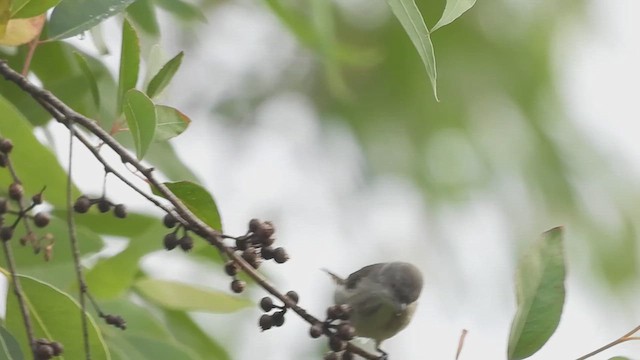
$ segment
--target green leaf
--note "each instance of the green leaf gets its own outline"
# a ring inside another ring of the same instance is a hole
[[[127,13],[132,21],[140,26],[138,27],[148,34],[155,37],[159,36],[160,32],[155,9],[151,3],[151,0],[137,0],[127,8]]]
[[[166,310],[164,312],[167,328],[179,342],[183,344],[193,351],[197,353],[201,359],[231,360],[231,358],[225,349],[204,332],[191,318],[186,312]]]
[[[37,16],[44,13],[51,8],[58,4],[62,0],[21,0],[17,1],[13,0],[11,8],[11,19],[20,18],[28,18]]]
[[[74,36],[86,31],[110,17],[124,11],[134,0],[63,0],[53,11],[49,23],[48,35],[50,40],[58,40]]]
[[[60,342],[64,347],[64,358],[69,359],[85,359],[85,353],[82,338],[82,332],[80,312],[80,308],[76,301],[69,295],[43,282],[27,276],[19,276],[25,300],[27,302],[35,337],[51,339]],[[24,325],[17,300],[11,289],[7,300],[6,323],[7,329],[14,334],[22,334],[17,339],[25,355],[31,353],[28,346],[26,336],[22,336],[25,332]],[[102,337],[92,317],[88,314],[88,325],[91,360],[109,360],[110,356]]]
[[[201,287],[197,287],[188,284],[158,279],[145,278],[136,282],[134,286],[138,292],[150,301],[166,309],[186,311],[200,311],[216,313],[229,313],[237,311],[254,305],[251,301],[245,298],[231,295],[221,291]]]
[[[11,4],[11,0],[0,0],[0,36],[4,36],[6,32],[7,25],[10,19],[11,13],[10,8]]]
[[[154,138],[157,120],[157,117],[154,104],[145,94],[135,89],[131,89],[125,95],[123,109],[128,126],[133,138],[136,150],[137,157],[140,161],[144,156]]]
[[[206,23],[207,19],[200,9],[196,6],[181,0],[154,0],[158,6],[163,8],[171,13],[178,18],[187,21],[197,20]]]
[[[403,27],[417,50],[422,60],[430,80],[436,100],[438,100],[436,83],[437,75],[435,58],[433,46],[430,37],[429,31],[417,6],[414,0],[386,0],[392,11]]]
[[[154,97],[161,93],[163,89],[167,86],[179,68],[184,54],[182,51],[179,53],[165,64],[156,75],[152,78],[147,87],[147,93],[150,98]]]
[[[22,182],[26,194],[34,194],[38,192],[46,185],[48,189],[44,195],[47,201],[57,207],[64,207],[66,203],[66,196],[64,191],[57,191],[66,188],[67,175],[52,152],[38,141],[33,134],[33,129],[27,120],[4,98],[0,96],[0,136],[11,139],[15,145],[11,155],[12,163]],[[12,181],[8,171],[0,171],[0,194],[6,194],[7,188]],[[74,194],[79,195],[79,191],[74,187]],[[41,176],[46,173],[46,177]]]
[[[75,56],[79,66],[86,78],[89,84],[89,88],[91,91],[92,97],[97,110],[100,108],[100,94],[98,86],[97,81],[86,59],[83,55],[78,52],[73,52],[74,56]]]
[[[157,120],[155,141],[166,141],[184,132],[189,125],[191,121],[187,116],[175,108],[163,105],[156,105]]]
[[[0,359],[11,360],[23,360],[25,359],[19,344],[15,337],[5,328],[2,326],[0,326]]]
[[[114,350],[117,355],[117,359],[130,360],[199,360],[191,350],[178,344],[174,344],[144,336],[138,335],[130,335],[125,333],[118,337],[112,337],[109,341],[109,348]]]
[[[432,33],[438,29],[444,26],[449,24],[458,18],[464,13],[472,7],[473,7],[477,0],[447,0],[445,8],[441,18],[431,30]]]
[[[140,45],[138,36],[135,30],[127,20],[125,19],[123,23],[122,34],[122,40],[118,86],[118,103],[116,113],[121,113],[125,94],[130,90],[135,88],[138,78],[140,62]]]
[[[609,359],[610,360],[631,360],[630,358],[623,356],[616,356]]]
[[[563,245],[563,230],[560,226],[545,232],[542,236],[525,254],[518,267],[516,278],[517,311],[512,323],[508,347],[508,360],[516,360],[527,358],[539,350],[553,334],[559,323],[565,299],[565,279],[566,275]]]
[[[211,194],[199,185],[186,181],[178,181],[180,182],[164,183],[175,196],[179,198],[188,209],[201,220],[216,230],[222,231],[222,226],[220,216],[215,202]],[[154,187],[152,190],[154,194],[161,196]]]

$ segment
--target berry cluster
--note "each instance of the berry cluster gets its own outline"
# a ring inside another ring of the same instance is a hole
[[[271,297],[265,297],[261,299],[260,306],[265,313],[261,316],[259,320],[259,324],[260,328],[264,331],[269,329],[273,327],[279,327],[283,325],[285,319],[284,317],[288,309],[286,305],[276,305]],[[298,294],[294,291],[290,291],[285,294],[293,303],[297,304],[299,300]],[[278,309],[270,314],[268,312],[274,309]]]
[[[90,198],[86,195],[82,195],[74,202],[74,210],[78,213],[82,214],[88,212],[91,207],[96,204],[98,209],[101,213],[105,213],[113,209],[113,214],[118,218],[124,218],[127,216],[127,212],[126,208],[124,204],[115,204],[103,196],[98,198]]]
[[[34,354],[36,360],[46,360],[50,359],[55,356],[59,356],[63,353],[64,349],[62,345],[58,342],[54,341],[50,341],[46,339],[36,339],[34,346]]]
[[[347,342],[353,339],[355,335],[355,329],[348,321],[351,308],[347,305],[333,305],[327,309],[327,319],[323,322],[319,322],[312,325],[309,333],[312,338],[317,338],[326,333],[329,338],[329,347],[331,351],[325,355],[324,360],[350,360],[354,358],[353,354],[346,350],[347,346]]]
[[[178,222],[176,218],[173,214],[169,213],[164,216],[163,221],[164,226],[168,228],[175,228],[173,232],[168,233],[163,239],[163,244],[166,250],[172,250],[179,246],[183,251],[188,252],[193,248],[194,244],[192,237],[188,235],[188,229]],[[182,236],[178,238],[178,233],[182,228]]]
[[[106,314],[99,314],[100,317],[104,319],[107,324],[119,328],[123,330],[126,330],[126,322],[122,317],[118,315]]]

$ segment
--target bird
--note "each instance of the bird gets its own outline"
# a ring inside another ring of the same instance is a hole
[[[345,279],[328,270],[324,269],[332,278],[336,284],[334,299],[336,305],[347,304],[351,309],[349,321],[354,328],[356,336],[373,339],[377,350],[386,358],[388,354],[380,348],[382,342],[394,336],[408,325],[416,309],[418,299],[421,293],[423,285],[422,274],[416,266],[405,262],[385,262],[366,266],[352,273]]]

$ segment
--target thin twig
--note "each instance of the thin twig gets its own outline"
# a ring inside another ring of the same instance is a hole
[[[74,267],[79,287],[79,299],[81,310],[80,314],[81,318],[83,342],[84,346],[85,356],[87,360],[91,360],[88,326],[88,322],[86,310],[86,299],[85,295],[87,291],[87,286],[85,281],[80,258],[81,257],[77,238],[73,208],[72,197],[72,174],[74,131],[74,127],[72,123],[68,123],[69,135],[69,147],[67,187],[67,222],[69,234],[69,239],[74,262]]]
[[[162,183],[153,175],[153,168],[145,166],[140,162],[122,145],[92,120],[76,112],[48,91],[40,88],[30,82],[24,77],[10,68],[5,61],[0,61],[0,73],[8,80],[16,84],[40,103],[48,111],[60,122],[68,127],[73,123],[81,126],[97,137],[119,155],[124,163],[128,163],[145,176],[149,183],[156,188],[158,192],[174,206],[175,210],[187,223],[191,231],[199,235],[222,252],[239,265],[242,270],[260,286],[283,303],[310,324],[316,324],[320,321],[283,294],[230,247],[224,245],[221,233],[209,226],[196,216]],[[348,351],[369,360],[377,360],[381,357],[370,353],[348,342],[347,347]],[[56,112],[62,114],[63,118],[56,116]]]
[[[458,346],[457,348],[455,360],[458,360],[462,351],[466,337],[468,333],[468,331],[467,329],[463,329],[460,336]]]
[[[612,347],[627,341],[636,340],[640,340],[640,337],[633,337],[632,335],[640,331],[640,325],[630,331],[619,338],[593,351],[576,359],[577,360],[583,360],[595,355]]]

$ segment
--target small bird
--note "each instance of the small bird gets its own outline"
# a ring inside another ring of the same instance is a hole
[[[355,330],[357,336],[374,339],[376,345],[376,349],[386,357],[386,352],[380,349],[381,342],[397,334],[408,325],[414,313],[423,285],[422,275],[417,267],[411,264],[403,262],[390,262],[368,265],[353,273],[344,279],[325,269],[333,279],[337,285],[334,296],[335,304],[348,304],[351,308],[349,320]]]

